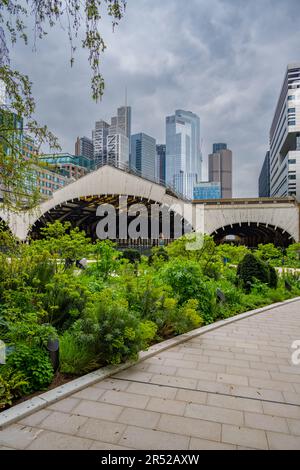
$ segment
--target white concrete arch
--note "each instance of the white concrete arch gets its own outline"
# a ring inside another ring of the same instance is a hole
[[[291,238],[298,242],[299,238],[299,206],[295,201],[287,200],[278,202],[270,200],[270,202],[260,203],[258,200],[256,204],[248,204],[232,201],[232,204],[222,205],[223,204],[205,205],[205,232],[212,235],[217,231],[225,227],[237,224],[259,224],[273,227],[289,234]]]
[[[186,210],[187,207],[192,207],[192,203],[183,200],[169,194],[166,187],[143,178],[111,166],[106,165],[93,172],[88,174],[71,184],[53,193],[52,198],[44,202],[34,211],[26,216],[24,220],[22,229],[19,228],[18,235],[22,240],[26,239],[30,229],[43,215],[55,208],[65,203],[82,198],[105,195],[128,195],[154,202],[172,208],[182,209],[182,213],[187,214],[186,221],[192,225],[192,210]]]

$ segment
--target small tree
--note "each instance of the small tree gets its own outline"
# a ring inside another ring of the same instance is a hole
[[[251,287],[251,284],[257,280],[272,287],[277,287],[277,274],[274,268],[268,265],[251,253],[250,253],[245,256],[243,260],[239,263],[237,271],[237,277],[241,282],[246,291],[250,291]]]

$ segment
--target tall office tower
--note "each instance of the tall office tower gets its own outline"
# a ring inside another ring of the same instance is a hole
[[[271,196],[294,196],[300,201],[300,62],[288,65],[270,131],[270,192]]]
[[[109,131],[109,127],[110,127],[108,123],[102,120],[95,122],[95,128],[92,133],[93,144],[94,150],[94,167],[97,168],[107,163],[107,138]]]
[[[156,175],[155,176],[156,162],[156,140],[152,137],[144,133],[139,133],[131,136],[131,168],[137,170],[143,177],[148,178],[154,180]]]
[[[186,197],[192,199],[194,186],[201,178],[201,174],[202,158],[200,146],[200,118],[195,114],[191,112],[182,110],[176,110],[175,114],[166,118],[166,183],[171,185],[179,192]]]
[[[197,183],[194,187],[194,194],[193,196],[194,200],[203,200],[216,199],[220,199],[221,197],[221,186],[220,182],[212,182],[204,181],[206,182],[201,182]]]
[[[258,189],[259,193],[259,197],[270,197],[270,153],[269,150],[266,154],[261,170],[259,178]]]
[[[129,169],[129,140],[125,133],[124,129],[117,124],[119,124],[118,117],[111,117],[111,125],[109,126],[107,138],[107,163],[111,165],[119,167],[125,169]]]
[[[209,182],[217,182],[221,183],[221,198],[226,199],[232,198],[232,151],[228,149],[226,144],[213,144],[213,150],[217,150],[217,152],[214,152],[208,156],[208,164]]]
[[[222,150],[226,150],[227,148],[227,144],[225,143],[214,143],[213,146],[213,153],[217,153]]]
[[[156,176],[159,181],[164,184],[165,184],[166,180],[166,145],[162,144],[158,145],[156,145]]]
[[[117,117],[118,127],[120,128],[130,141],[131,133],[131,107],[129,106],[123,106],[117,109]]]
[[[78,156],[82,155],[88,158],[92,161],[94,158],[94,147],[92,139],[89,138],[84,136],[84,137],[79,138],[78,136],[75,145],[75,155]]]

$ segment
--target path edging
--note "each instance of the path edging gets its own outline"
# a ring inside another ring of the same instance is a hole
[[[0,413],[0,430],[13,423],[60,400],[69,396],[83,389],[109,377],[151,357],[170,348],[211,331],[218,329],[224,326],[269,310],[283,306],[300,300],[300,296],[286,301],[276,303],[240,314],[234,316],[191,331],[150,347],[147,351],[143,351],[139,353],[139,357],[137,361],[130,361],[117,366],[107,366],[85,375],[49,391],[27,400]]]

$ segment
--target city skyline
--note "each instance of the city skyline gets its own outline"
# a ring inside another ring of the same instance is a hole
[[[239,163],[234,180],[234,196],[256,196],[258,176],[268,143],[268,135],[282,80],[282,74],[288,63],[297,61],[299,53],[299,31],[296,14],[297,2],[290,0],[284,2],[263,0],[264,9],[259,1],[245,2],[212,0],[211,2],[192,1],[182,10],[178,0],[163,2],[155,0],[151,3],[141,0],[139,9],[135,9],[132,3],[128,2],[126,14],[113,34],[109,21],[103,23],[103,34],[108,46],[103,58],[102,70],[107,83],[102,103],[94,104],[90,98],[89,75],[84,51],[76,55],[74,67],[70,70],[68,51],[54,46],[64,33],[55,28],[49,32],[47,42],[37,42],[38,54],[33,54],[30,47],[20,45],[12,50],[11,59],[25,73],[30,73],[38,103],[37,116],[40,121],[45,123],[58,135],[63,150],[72,154],[76,135],[87,135],[92,123],[100,119],[109,120],[112,110],[125,103],[125,88],[128,88],[128,101],[134,109],[132,133],[142,131],[155,137],[158,143],[164,143],[164,117],[181,108],[194,110],[202,119],[203,154],[205,160],[214,141],[227,141]],[[207,178],[207,168],[205,161],[203,179]],[[268,13],[272,6],[272,18]],[[276,52],[276,61],[272,60]]]

